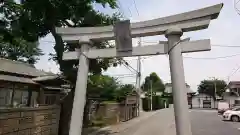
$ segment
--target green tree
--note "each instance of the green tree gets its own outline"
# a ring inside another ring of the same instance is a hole
[[[93,75],[89,78],[90,80],[88,84],[88,91],[87,96],[90,98],[98,98],[102,100],[109,101],[115,101],[120,102],[124,100],[128,94],[129,94],[134,90],[134,86],[131,84],[122,84],[119,82],[113,77],[111,77],[107,75]]]
[[[19,14],[20,9],[13,1],[9,0],[5,1],[7,2],[1,2],[0,5],[0,11],[1,15],[0,20],[0,57],[6,58],[8,59],[20,61],[25,62],[31,64],[35,64],[39,58],[39,56],[43,55],[42,51],[39,49],[38,44],[37,42],[29,42],[14,33],[15,26],[11,23],[15,20],[16,20]]]
[[[127,95],[131,94],[135,88],[134,87],[132,84],[123,84],[125,85],[121,85],[115,92],[115,99],[117,102],[121,102],[126,99]]]
[[[113,101],[115,96],[115,91],[120,87],[120,83],[114,78],[107,75],[93,75],[89,78],[90,80],[88,84],[88,91],[87,96],[91,98],[92,97],[100,98],[102,100]]]
[[[11,26],[11,30],[14,35],[18,36],[28,41],[36,41],[40,38],[50,34],[54,37],[55,41],[55,54],[52,55],[54,60],[58,63],[62,72],[71,80],[75,83],[76,75],[71,75],[76,73],[76,68],[78,64],[78,61],[63,61],[62,56],[64,51],[71,51],[78,47],[78,44],[64,44],[64,43],[60,35],[57,34],[55,28],[58,27],[72,27],[103,26],[111,24],[119,18],[119,14],[115,14],[112,16],[106,15],[94,10],[93,5],[94,3],[98,3],[104,6],[110,6],[112,9],[117,7],[115,0],[51,0],[22,0],[20,4],[15,3],[13,0],[7,0],[0,3],[1,7],[5,9],[3,13],[6,16],[12,16],[13,13],[15,17],[11,17],[10,22],[7,26]],[[101,73],[102,70],[106,70],[109,66],[116,65],[118,59],[102,59],[98,60],[90,60],[90,71],[94,73]],[[94,42],[94,47],[100,48],[113,47],[107,43],[109,42]]]
[[[8,25],[12,28],[11,30],[16,36],[28,41],[34,42],[50,33],[54,37],[55,41],[54,50],[55,48],[55,54],[52,55],[54,60],[58,63],[60,67],[60,71],[74,84],[75,84],[78,66],[78,61],[62,61],[63,51],[73,51],[79,44],[65,44],[62,39],[61,36],[56,33],[55,27],[77,27],[98,26],[102,26],[111,24],[115,21],[120,17],[116,14],[112,16],[106,15],[94,10],[93,3],[101,4],[104,6],[109,6],[112,8],[117,8],[116,0],[21,0],[20,4],[15,3],[13,0],[6,0],[0,2],[1,7],[5,7],[7,9],[6,12],[1,12],[7,16],[12,16],[14,13],[14,17],[10,21]],[[74,94],[74,88],[67,96],[62,104],[61,117],[60,121],[59,134],[62,135],[68,134],[69,126],[69,121],[71,116],[71,112]],[[90,60],[90,72],[94,74],[98,74],[105,70],[109,67],[114,65],[115,66],[119,63],[118,59],[100,59],[96,60]],[[113,47],[107,43],[109,42],[94,42],[93,46],[100,48]],[[11,35],[4,30],[6,32],[4,36],[11,37]]]
[[[95,3],[102,4],[105,8],[105,6],[109,6],[112,8],[117,8],[116,0],[26,0],[21,0],[21,4],[17,4],[11,0],[7,0],[0,3],[4,7],[11,7],[7,9],[11,12],[6,12],[6,15],[16,14],[15,15],[14,19],[12,19],[10,24],[12,28],[13,33],[21,38],[32,42],[36,41],[40,38],[50,34],[54,37],[55,43],[54,47],[55,51],[55,54],[52,54],[54,60],[58,63],[60,67],[60,71],[74,84],[75,84],[78,66],[78,61],[62,61],[63,51],[74,51],[78,44],[71,43],[64,43],[61,36],[56,33],[55,27],[82,27],[103,26],[111,24],[115,21],[119,19],[119,15],[115,14],[112,16],[106,15],[94,10],[93,5]],[[74,88],[65,99],[62,105],[59,133],[63,135],[68,134],[69,124],[68,125],[71,114],[71,111],[74,93]],[[111,66],[115,66],[122,62],[117,59],[91,59],[90,62],[90,72],[93,74],[100,74],[104,70]],[[108,42],[94,42],[93,46],[97,48],[102,48],[113,47],[113,45],[109,45]]]
[[[42,51],[38,48],[38,43],[34,43],[28,42],[24,40],[20,39],[14,39],[18,41],[15,43],[14,43],[3,41],[3,40],[0,36],[0,57],[9,59],[14,60],[25,62],[33,65],[39,60],[39,56],[43,55]]]
[[[145,77],[145,80],[141,87],[142,87],[143,91],[148,92],[152,86],[152,91],[155,92],[164,92],[165,88],[165,86],[159,76],[154,72],[149,75],[150,76]]]
[[[222,96],[223,91],[224,92],[227,85],[225,81],[223,80],[213,79],[215,80],[205,80],[201,81],[198,87],[198,92],[201,93],[207,94],[212,96],[215,97],[215,85],[216,87],[216,93],[218,96]]]

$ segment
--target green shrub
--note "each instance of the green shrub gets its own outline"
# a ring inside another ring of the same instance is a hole
[[[165,102],[166,104],[167,109],[169,106],[169,100],[171,99],[167,98],[163,98],[159,96],[153,96],[152,99],[152,109],[155,110],[161,109],[165,107]],[[142,100],[143,106],[143,110],[146,111],[150,111],[151,107],[151,102],[150,98],[143,98]]]

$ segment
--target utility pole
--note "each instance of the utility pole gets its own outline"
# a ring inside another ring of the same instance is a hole
[[[136,82],[136,86],[137,92],[139,96],[138,99],[139,97],[138,101],[139,105],[139,110],[138,114],[140,114],[141,111],[142,113],[142,107],[141,92],[141,56],[138,56],[137,65],[137,69]],[[138,47],[141,47],[141,38],[139,38],[138,45]]]
[[[152,103],[152,93],[153,95],[152,88],[152,80],[150,80],[150,86],[151,98],[150,97],[151,105],[151,112],[152,110],[152,106],[153,108]]]
[[[214,100],[216,100],[216,94],[217,90],[216,85],[216,80],[218,80],[214,77],[213,76],[214,89]],[[214,101],[214,108],[216,108],[216,105]]]
[[[217,89],[216,86],[216,80],[218,80],[214,77],[212,77],[212,80],[214,84],[214,97],[216,98]]]
[[[216,85],[216,80],[214,80],[214,94],[216,99],[217,93],[216,95],[217,90]]]

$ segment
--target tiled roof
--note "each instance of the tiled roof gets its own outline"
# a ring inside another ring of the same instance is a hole
[[[33,84],[37,84],[37,83],[33,81],[29,78],[19,77],[7,75],[0,75],[0,80],[5,81],[15,82],[24,83]]]
[[[234,85],[232,84],[239,85],[240,85],[240,81],[231,81],[230,80],[229,85]]]
[[[49,80],[53,80],[59,78],[59,76],[55,75],[48,75],[44,76],[40,76],[32,79],[32,80],[37,82]]]
[[[9,60],[9,59],[0,58],[0,71],[11,73],[16,73],[16,74],[32,76],[34,77],[41,76],[49,75],[49,74],[43,71],[39,70],[28,64],[22,62]]]

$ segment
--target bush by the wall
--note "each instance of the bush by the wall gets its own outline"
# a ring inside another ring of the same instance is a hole
[[[153,96],[152,99],[152,108],[153,110],[157,110],[160,109],[165,108],[165,102],[168,107],[169,102],[167,98],[162,98],[159,96]],[[151,102],[150,98],[143,98],[142,100],[143,106],[143,110],[146,111],[150,111],[151,109]]]

